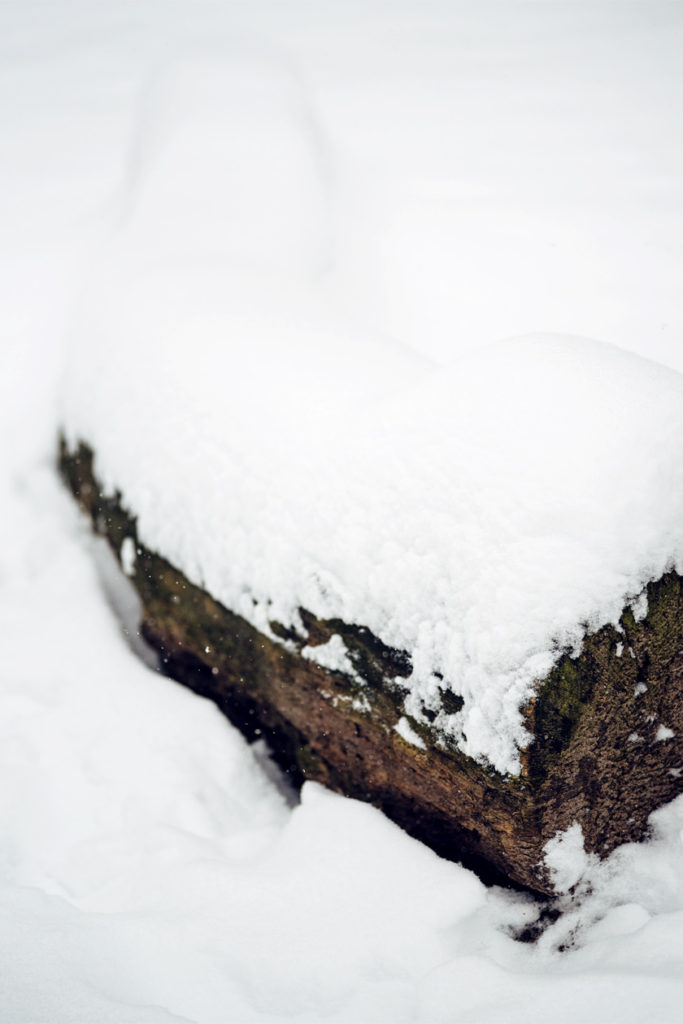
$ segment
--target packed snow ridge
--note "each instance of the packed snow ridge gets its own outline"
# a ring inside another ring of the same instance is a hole
[[[606,344],[578,338],[538,335],[495,343],[441,365],[363,326],[324,291],[329,194],[314,130],[297,91],[250,66],[189,63],[149,103],[145,152],[139,153],[120,231],[94,271],[74,326],[62,417],[70,441],[86,440],[97,453],[96,471],[138,517],[140,539],[264,632],[272,620],[301,628],[298,609],[367,626],[386,644],[408,651],[413,662],[404,711],[419,720],[427,710],[437,715],[434,727],[468,754],[507,774],[520,771],[519,751],[530,742],[520,710],[563,651],[578,651],[586,630],[617,622],[625,604],[638,598],[646,582],[683,563],[683,379],[678,373]],[[443,687],[464,698],[460,712],[447,715],[440,706]]]

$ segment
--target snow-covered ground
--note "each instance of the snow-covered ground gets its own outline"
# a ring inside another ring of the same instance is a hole
[[[547,852],[559,891],[579,884],[562,917],[531,946],[513,938],[538,912],[526,898],[495,890],[406,837],[374,810],[308,785],[296,804],[260,749],[250,749],[212,706],[157,675],[132,653],[96,574],[93,544],[53,475],[55,432],[63,408],[78,408],[79,383],[109,419],[112,460],[122,436],[116,407],[133,408],[136,389],[182,380],[183,354],[206,358],[207,405],[240,401],[245,434],[235,442],[234,463],[248,465],[254,436],[274,466],[288,435],[257,429],[275,401],[249,411],[229,356],[215,348],[215,307],[248,342],[239,369],[257,379],[263,337],[276,331],[286,352],[310,354],[311,340],[345,354],[325,391],[328,360],[280,360],[278,382],[308,389],[311,427],[435,374],[446,390],[457,381],[456,358],[502,336],[548,331],[592,337],[668,365],[668,371],[604,347],[572,345],[562,368],[582,388],[611,396],[609,448],[626,430],[633,445],[677,426],[683,319],[678,298],[683,260],[683,150],[679,138],[683,14],[666,3],[232,3],[12,3],[0,5],[0,466],[3,500],[0,516],[0,755],[4,784],[0,790],[1,1020],[12,1024],[297,1021],[381,1022],[678,1021],[683,991],[683,802],[656,815],[650,844],[621,849],[603,866],[584,856],[577,828],[558,838]],[[142,332],[196,297],[205,288],[200,337],[160,348],[139,374],[122,323]],[[638,488],[622,488],[622,519],[631,510],[629,551],[641,560],[621,587],[635,587],[652,530],[671,529],[676,508],[638,504]],[[664,451],[638,453],[651,485],[676,469],[676,436]],[[64,352],[85,339],[92,369],[63,377]],[[573,469],[593,504],[622,477],[596,478]],[[171,421],[188,422],[179,390],[177,407],[157,409]],[[649,404],[622,415],[639,383]],[[535,383],[519,381],[522,414]],[[552,475],[555,498],[567,500],[569,487]],[[576,370],[583,351],[594,371],[587,377]],[[287,451],[303,473],[306,453]]]

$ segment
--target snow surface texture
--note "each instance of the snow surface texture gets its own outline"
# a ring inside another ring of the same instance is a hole
[[[260,749],[250,748],[212,706],[144,667],[128,648],[94,574],[91,541],[52,475],[62,339],[103,265],[115,265],[111,230],[128,233],[157,144],[143,124],[157,85],[181,51],[241,54],[295,78],[290,90],[328,131],[316,146],[329,224],[321,236],[299,210],[290,271],[327,280],[326,303],[313,315],[309,286],[288,287],[277,268],[262,317],[284,305],[358,339],[357,322],[424,347],[422,360],[391,355],[408,385],[464,348],[501,335],[547,329],[597,336],[683,369],[680,302],[682,217],[679,127],[681,16],[672,4],[420,5],[189,4],[63,2],[47,7],[25,0],[0,4],[0,178],[0,361],[0,616],[3,646],[0,679],[0,876],[1,1018],[13,1024],[215,1024],[293,1020],[310,1024],[523,1024],[678,1022],[683,991],[683,801],[653,815],[653,840],[575,870],[578,895],[563,896],[565,913],[533,947],[514,943],[509,931],[534,921],[535,907],[519,896],[484,889],[472,875],[444,862],[368,808],[307,786],[295,808]],[[240,388],[216,356],[206,382],[223,403],[238,400]],[[553,860],[567,886],[582,855],[576,835]],[[378,396],[383,372],[378,348],[376,366],[353,389]],[[122,399],[135,391],[136,363],[129,359]],[[266,269],[240,268],[241,277],[266,280]],[[234,443],[248,464],[249,436]],[[401,386],[394,368],[385,391]],[[615,356],[625,379],[631,363]],[[247,303],[249,289],[229,285]]]
[[[72,329],[62,419],[71,441],[85,440],[96,450],[96,474],[137,515],[140,539],[264,632],[272,619],[288,627],[299,624],[298,608],[369,627],[383,642],[411,654],[406,711],[457,742],[465,753],[510,774],[520,771],[519,749],[529,744],[520,710],[563,651],[578,652],[585,630],[617,622],[626,603],[639,597],[638,616],[647,611],[641,588],[673,567],[683,567],[683,375],[608,344],[542,334],[483,347],[442,366],[355,324],[324,300],[321,255],[325,247],[324,178],[300,96],[285,78],[254,64],[209,58],[176,60],[160,78],[145,105],[144,137],[125,221],[89,282]],[[441,711],[440,686],[449,687],[465,701],[457,715]]]

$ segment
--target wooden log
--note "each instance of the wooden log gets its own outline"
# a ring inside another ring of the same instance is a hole
[[[301,608],[306,636],[271,622],[274,640],[222,605],[138,539],[134,511],[124,507],[119,493],[104,493],[93,471],[93,452],[83,443],[72,450],[61,440],[58,464],[64,480],[98,533],[106,538],[119,562],[124,543],[136,551],[129,575],[142,603],[141,633],[158,652],[165,673],[215,702],[249,740],[264,736],[278,761],[297,783],[312,778],[335,790],[372,803],[409,832],[442,854],[476,868],[486,880],[515,884],[546,895],[552,892],[551,880],[543,864],[543,848],[549,839],[578,821],[588,851],[603,857],[621,843],[645,837],[649,813],[683,791],[683,578],[673,571],[647,586],[648,612],[641,622],[625,607],[618,630],[609,625],[586,637],[579,656],[563,655],[523,711],[534,740],[524,752],[521,776],[502,776],[436,737],[427,726],[405,716],[403,679],[412,672],[409,654],[388,647],[361,624],[319,619]],[[327,670],[300,652],[328,642],[336,634],[343,639],[354,670],[348,673]],[[443,699],[456,711],[458,698],[444,690]]]

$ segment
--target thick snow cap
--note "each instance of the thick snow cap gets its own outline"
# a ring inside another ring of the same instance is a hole
[[[467,753],[510,773],[519,769],[518,748],[528,742],[518,710],[563,650],[579,648],[585,631],[618,620],[625,603],[636,598],[646,582],[683,561],[683,379],[679,374],[609,346],[581,339],[539,336],[501,342],[444,368],[431,368],[378,340],[354,336],[314,318],[219,313],[204,283],[195,299],[149,279],[97,309],[74,349],[65,419],[69,436],[93,444],[100,478],[122,490],[126,504],[138,515],[141,539],[263,630],[270,620],[298,623],[298,608],[366,625],[386,643],[410,651],[414,667],[406,709],[414,715],[438,700],[437,673],[466,702],[460,714],[439,720]]]

